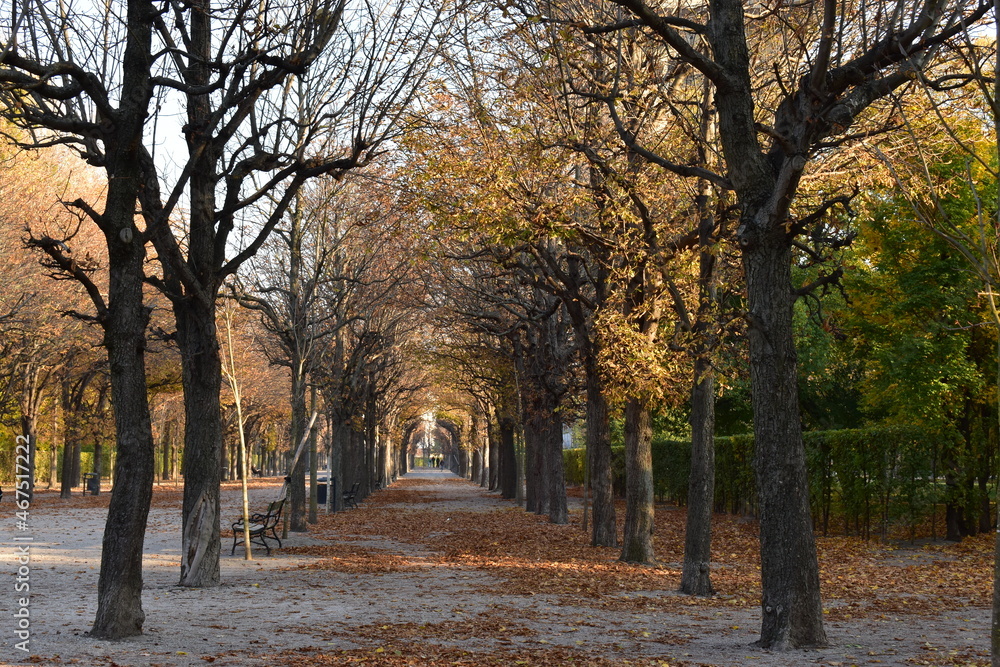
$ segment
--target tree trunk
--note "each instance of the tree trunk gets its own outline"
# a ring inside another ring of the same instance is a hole
[[[755,463],[760,511],[760,533],[763,618],[759,646],[778,649],[825,645],[817,559],[809,505],[808,482],[799,411],[796,360],[792,326],[791,247],[782,227],[757,236],[755,243],[744,246],[743,256],[748,292],[750,320],[749,342],[755,445]]]
[[[592,546],[618,546],[611,459],[611,442],[607,402],[602,383],[596,357],[592,354],[586,354],[584,360],[587,388],[587,451],[592,499]]]
[[[796,380],[796,361],[792,325],[791,239],[786,223],[790,222],[788,208],[794,196],[807,153],[783,156],[780,144],[769,156],[764,153],[759,142],[743,3],[736,0],[713,0],[710,40],[714,58],[727,78],[727,86],[716,86],[715,105],[718,110],[718,128],[729,175],[742,211],[736,237],[741,247],[748,301],[749,347],[755,444],[755,464],[759,496],[763,619],[759,646],[774,649],[825,645],[816,554],[808,502],[807,483]],[[780,121],[800,122],[779,116]]]
[[[64,444],[62,456],[62,467],[60,483],[60,498],[68,498],[72,497],[73,481],[73,457],[77,444],[72,433],[67,433],[64,439]]]
[[[545,455],[548,459],[546,469],[548,476],[548,513],[550,522],[557,524],[565,524],[569,522],[564,468],[562,440],[562,419],[557,411],[553,410],[548,416],[547,441],[545,445]]]
[[[82,448],[82,444],[78,438],[74,442],[73,451],[71,485],[74,488],[79,486],[81,482],[81,470]]]
[[[499,423],[501,458],[501,472],[500,477],[501,497],[512,500],[517,499],[517,466],[515,440],[515,428],[514,421],[511,417],[500,416]]]
[[[291,357],[291,397],[292,419],[291,439],[292,455],[304,436],[307,422],[306,407],[306,386],[305,377],[302,371],[302,361],[293,349]],[[307,499],[305,479],[308,461],[308,457],[302,456],[298,461],[294,469],[290,471],[291,481],[289,488],[289,530],[293,532],[306,532],[308,528],[306,518],[306,505]]]
[[[24,412],[21,417],[21,426],[23,441],[28,446],[28,465],[27,478],[29,486],[28,489],[29,498],[32,498],[36,482],[37,450],[37,421],[34,414],[29,412]]]
[[[621,560],[626,562],[650,564],[655,562],[652,538],[654,529],[654,506],[651,445],[652,435],[651,417],[647,402],[637,397],[632,397],[626,400],[625,413],[626,478],[626,512]]]
[[[138,192],[142,178],[137,158],[151,95],[149,61],[155,8],[146,0],[129,0],[127,4],[128,39],[122,63],[123,89],[130,92],[122,97],[112,135],[106,137],[108,186],[102,229],[108,249],[107,312],[103,323],[109,364],[111,393],[118,455],[116,459],[118,485],[113,486],[103,538],[98,590],[98,608],[90,634],[97,638],[118,639],[141,634],[145,616],[141,605],[143,548],[154,474],[154,446],[147,392],[144,355],[146,347],[145,331],[150,313],[143,302],[145,246],[139,239],[134,223]],[[95,447],[95,467],[100,467],[99,453]]]
[[[468,453],[464,448],[460,447],[458,449],[458,475],[464,479],[468,479],[469,475],[469,458]]]
[[[318,491],[317,487],[318,479],[318,433],[319,427],[318,420],[314,421],[309,434],[309,474],[310,478],[309,493],[309,511],[308,522],[314,524],[318,522]],[[318,398],[317,394],[317,390],[314,385],[311,391],[311,405],[310,409],[314,414],[317,409]]]
[[[391,472],[389,464],[389,455],[391,442],[383,431],[377,435],[379,445],[377,465],[378,469],[377,475],[379,487],[384,488],[388,483]]]
[[[163,428],[164,432],[162,441],[163,445],[162,459],[161,480],[166,481],[171,479],[171,472],[173,457],[173,420],[165,420]]]
[[[112,490],[102,543],[101,565],[98,583],[98,608],[90,634],[97,638],[118,639],[141,634],[145,616],[141,605],[143,548],[154,473],[154,444],[147,395],[144,356],[148,312],[143,303],[143,263],[145,256],[144,246],[130,235],[107,234],[109,261],[108,315],[105,325],[105,342],[108,352],[117,451],[115,477],[117,481]],[[135,193],[117,193],[113,184],[109,189],[106,215],[130,227],[135,207]],[[95,469],[100,470],[100,450],[95,446]],[[136,11],[130,1],[129,13]]]
[[[714,593],[710,576],[711,554],[711,525],[714,502],[715,467],[714,433],[715,423],[715,379],[711,356],[720,341],[714,330],[719,324],[717,263],[717,237],[723,233],[718,227],[714,209],[719,203],[713,193],[713,186],[702,178],[696,199],[699,221],[699,250],[698,303],[696,310],[696,319],[692,327],[694,356],[690,422],[692,427],[691,459],[689,477],[688,509],[685,536],[685,551],[680,591],[691,595],[708,596]],[[702,140],[699,144],[699,163],[711,163],[707,147],[716,144],[716,123],[714,114],[706,112],[711,106],[712,87],[706,83],[703,91]]]
[[[548,514],[551,501],[550,493],[552,488],[551,475],[551,457],[549,453],[551,440],[552,407],[546,399],[541,388],[535,388],[537,393],[532,404],[531,412],[525,424],[527,497],[526,498],[526,509],[537,514]]]
[[[338,484],[337,488],[333,490],[333,494],[331,506],[332,510],[336,512],[343,510],[343,492],[350,488],[346,486],[345,461],[344,453],[349,441],[348,427],[334,418],[331,424],[330,465],[331,473],[337,478]]]
[[[53,399],[53,413],[52,436],[50,445],[49,470],[49,474],[46,488],[50,489],[57,483],[58,465],[58,458],[60,451],[58,440],[61,433],[63,441],[62,452],[66,451],[66,446],[65,431],[60,432],[59,425],[59,400]]]
[[[714,422],[715,404],[714,373],[710,360],[701,355],[695,359],[694,378],[691,396],[691,407],[692,443],[684,558],[680,591],[690,595],[709,596],[714,593],[710,578],[711,546],[711,524],[714,494]]]
[[[526,511],[537,513],[539,509],[539,503],[536,480],[541,471],[539,463],[536,459],[537,448],[536,443],[538,430],[533,417],[529,416],[528,410],[533,408],[525,408],[521,429],[524,435],[524,455],[526,463],[524,470],[524,506]],[[526,399],[526,404],[530,402]]]
[[[481,425],[481,421],[479,427],[477,425],[476,436],[479,443],[481,471],[480,472],[480,486],[488,490],[490,482],[490,460],[492,443],[487,432],[486,437],[482,438]]]
[[[515,442],[515,450],[516,480],[515,484],[516,500],[521,507],[525,507],[525,452],[523,426],[522,424],[522,430],[514,435],[519,439],[520,447]]]
[[[174,300],[174,309],[177,325],[177,339],[181,355],[185,411],[185,434],[183,458],[184,479],[183,517],[180,585],[195,587],[216,586],[220,581],[219,557],[220,553],[220,516],[219,497],[223,440],[220,398],[221,384],[221,362],[215,324],[214,301],[207,303],[199,299],[181,300]]]
[[[489,442],[488,487],[489,491],[495,491],[499,489],[500,451],[500,441],[498,431],[498,425],[495,420],[488,418],[487,429]]]
[[[364,498],[371,494],[375,487],[377,438],[376,429],[376,401],[373,390],[374,384],[374,379],[370,377],[366,393],[364,417],[364,455],[363,459],[364,471],[360,496]]]
[[[100,481],[103,477],[104,473],[103,458],[104,457],[103,446],[99,443],[95,443],[94,448],[92,466],[91,472],[95,473],[98,484],[98,490],[100,485]]]
[[[62,461],[62,471],[60,483],[60,498],[68,498],[72,497],[73,479],[73,453],[76,448],[77,439],[76,428],[71,418],[64,418],[63,423],[63,437],[64,443]],[[68,379],[64,379],[60,386],[60,398],[63,414],[67,417],[72,414],[71,404],[72,386]]]
[[[181,472],[181,465],[182,463],[179,449],[177,441],[177,437],[176,428],[171,438],[171,448],[170,479],[173,479],[176,483]]]
[[[411,458],[409,452],[409,446],[412,436],[412,430],[407,430],[404,434],[399,450],[397,453],[398,459],[397,465],[399,475],[404,475],[409,472],[411,464]]]
[[[112,490],[102,544],[101,565],[98,586],[98,609],[90,635],[98,638],[118,639],[141,634],[145,616],[141,604],[143,547],[154,473],[154,446],[147,399],[143,351],[147,313],[142,304],[141,263],[137,261],[129,267],[136,273],[125,278],[112,269],[111,283],[134,282],[132,286],[119,285],[109,291],[109,298],[118,305],[107,327],[107,335],[117,448],[115,477],[117,481]],[[136,260],[143,254],[136,249]]]
[[[365,447],[364,434],[352,425],[349,428],[349,442],[350,442],[346,464],[349,469],[348,477],[345,481],[345,491],[356,482],[360,483],[359,489],[363,489],[365,472]],[[359,490],[359,499],[363,496]]]

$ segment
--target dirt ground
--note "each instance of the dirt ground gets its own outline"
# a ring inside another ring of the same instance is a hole
[[[238,485],[224,485],[222,586],[208,589],[179,588],[180,488],[157,486],[145,544],[145,635],[120,642],[97,641],[86,636],[95,614],[101,538],[107,507],[107,494],[62,500],[55,493],[39,492],[30,511],[28,530],[19,530],[11,493],[3,499],[0,605],[0,664],[165,665],[565,665],[831,665],[988,665],[989,581],[969,582],[970,594],[930,575],[962,571],[963,553],[938,549],[871,551],[871,562],[838,571],[835,554],[820,562],[826,586],[859,572],[858,594],[833,592],[826,602],[828,648],[775,654],[751,646],[760,628],[754,590],[737,590],[754,576],[754,565],[724,562],[739,538],[717,533],[719,596],[693,601],[674,592],[679,575],[676,549],[663,547],[664,563],[656,569],[614,563],[614,550],[591,550],[579,525],[554,526],[443,470],[410,473],[357,508],[325,518],[309,534],[293,534],[270,558],[259,549],[251,562],[229,554],[232,541],[229,525],[238,514]],[[18,550],[30,535],[30,640],[28,653],[16,649]],[[277,480],[267,480],[251,488],[251,508],[260,508],[280,490]],[[892,586],[896,575],[927,581],[928,595]],[[550,556],[571,543],[577,551],[562,559]],[[573,520],[581,519],[578,499],[574,501]],[[732,529],[752,533],[752,528],[735,524]],[[658,546],[670,539],[658,531]]]

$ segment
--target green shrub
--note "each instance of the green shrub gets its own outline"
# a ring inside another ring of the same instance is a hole
[[[892,527],[908,527],[911,532],[930,515],[935,504],[943,500],[936,470],[937,453],[956,436],[942,435],[914,427],[880,426],[870,428],[804,433],[804,439],[814,525],[822,532],[837,529],[867,537],[877,534],[885,538]],[[753,435],[715,437],[715,460],[716,466],[715,511],[752,515],[757,513],[756,481],[753,466]],[[691,442],[657,435],[652,442],[654,488],[658,499],[683,504],[687,501]],[[583,484],[585,449],[571,449],[564,452],[568,484]],[[625,488],[624,447],[612,447],[612,464],[615,493],[623,496]]]

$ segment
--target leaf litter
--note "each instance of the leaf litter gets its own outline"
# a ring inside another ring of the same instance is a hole
[[[569,525],[555,525],[467,482],[446,474],[414,474],[371,496],[358,509],[325,516],[304,536],[292,535],[271,559],[258,552],[251,563],[225,554],[223,586],[207,589],[176,588],[176,532],[181,495],[171,486],[156,490],[147,550],[147,633],[140,638],[111,645],[84,637],[93,613],[93,590],[78,588],[96,582],[96,561],[77,550],[55,573],[69,578],[37,607],[40,619],[59,608],[67,617],[59,626],[76,626],[55,638],[39,623],[37,662],[44,664],[281,665],[368,665],[393,667],[412,665],[590,665],[594,666],[797,665],[987,665],[993,537],[970,538],[961,543],[883,544],[842,537],[817,538],[826,624],[832,645],[823,649],[774,653],[752,647],[759,628],[759,555],[755,522],[737,516],[713,516],[713,597],[693,598],[679,594],[685,511],[668,505],[657,505],[654,567],[620,563],[616,548],[592,548],[582,528],[578,498]],[[55,509],[75,526],[107,503],[102,497],[76,497],[67,503],[43,496],[38,513],[56,519]],[[239,499],[234,487],[224,487],[223,541]],[[275,482],[254,484],[258,504],[275,492]],[[87,549],[100,542],[86,535]]]

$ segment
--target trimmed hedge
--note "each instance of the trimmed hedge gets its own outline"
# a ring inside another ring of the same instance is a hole
[[[16,460],[15,443],[13,437],[3,433],[0,437],[0,485],[6,487],[14,484],[16,472]],[[36,452],[36,481],[44,487],[48,478],[51,451],[49,443],[42,443],[40,448]],[[81,472],[93,471],[94,445],[83,445],[81,453]],[[108,478],[111,467],[112,446],[105,446],[102,452],[102,464],[103,478]],[[57,486],[61,479],[62,461],[62,453],[60,449],[57,460]]]
[[[883,426],[864,429],[810,432],[804,434],[814,525],[824,533],[834,528],[866,537],[876,532],[884,538],[891,527],[907,526],[911,532],[931,514],[945,495],[938,468],[942,450],[955,444],[954,438],[912,427]],[[717,511],[751,515],[756,514],[756,483],[753,468],[753,435],[746,435],[715,438],[716,466],[715,507]],[[687,501],[691,441],[655,437],[652,444],[654,485],[657,498],[681,504]],[[583,484],[584,449],[571,449],[564,452],[568,484]],[[624,447],[613,447],[612,463],[616,494],[624,494]]]

